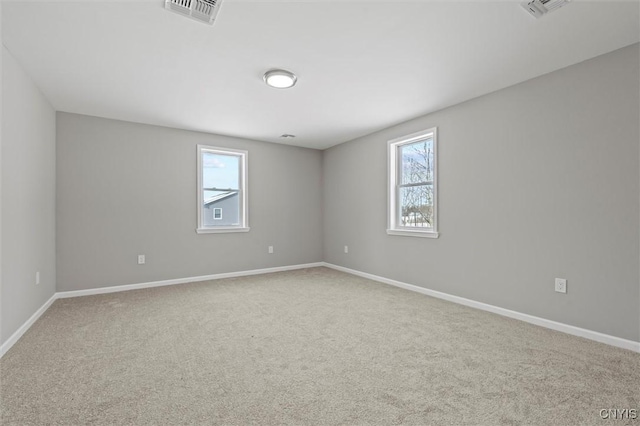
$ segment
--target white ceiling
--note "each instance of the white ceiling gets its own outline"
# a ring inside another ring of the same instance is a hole
[[[164,0],[100,1],[24,1],[3,3],[3,41],[57,110],[322,149],[640,41],[639,1],[576,1],[537,21],[528,15],[516,1],[364,1],[319,0],[313,1],[225,0],[213,27],[164,10]],[[263,72],[273,67],[289,69],[299,76],[298,84],[288,91],[269,88],[262,81]],[[279,139],[282,133],[296,134],[297,139]]]

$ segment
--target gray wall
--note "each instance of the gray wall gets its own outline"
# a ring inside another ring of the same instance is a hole
[[[3,291],[2,276],[2,221],[2,205],[3,207],[2,198],[2,143],[3,137],[2,133],[3,129],[2,122],[3,122],[2,103],[3,95],[0,99],[0,346],[6,341],[3,337],[4,333],[2,331],[3,322],[2,317],[2,309],[3,299],[2,295]],[[0,94],[2,93],[3,81],[3,74],[4,76],[3,67],[4,47],[2,39],[2,2],[0,2],[0,45],[3,51],[0,55]]]
[[[1,149],[2,243],[2,257],[1,318],[0,341],[4,342],[56,292],[55,274],[55,111],[13,57],[3,46],[2,51],[2,144]],[[35,285],[36,271],[41,273],[41,284]]]
[[[324,154],[324,260],[346,267],[636,341],[640,340],[639,283],[639,139],[639,48],[637,44],[576,65],[329,149]],[[386,235],[387,140],[435,126],[439,129],[439,240]],[[568,278],[568,295],[554,292],[554,277]],[[349,245],[349,254],[343,253],[343,245]]]
[[[57,274],[59,291],[84,289],[313,262],[322,261],[321,176],[322,155],[320,151],[167,128],[58,112],[57,117]],[[196,174],[197,144],[248,150],[249,233],[196,234]],[[137,254],[146,254],[146,265],[137,265]],[[274,245],[275,254],[267,254],[268,245]]]

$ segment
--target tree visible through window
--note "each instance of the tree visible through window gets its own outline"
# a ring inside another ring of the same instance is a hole
[[[437,237],[436,182],[436,128],[394,140],[389,142],[389,220],[388,233],[392,234]]]
[[[400,172],[400,217],[402,226],[433,228],[434,223],[433,216],[433,183],[434,177],[433,172],[434,168],[433,147],[433,137],[416,142],[399,146],[401,163]]]

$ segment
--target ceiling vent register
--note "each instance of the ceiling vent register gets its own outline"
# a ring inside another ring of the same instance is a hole
[[[165,0],[165,8],[180,14],[211,25],[215,19],[221,6],[222,0]]]
[[[534,17],[539,18],[551,12],[555,11],[569,3],[572,0],[533,0],[523,3],[522,2],[522,7]]]

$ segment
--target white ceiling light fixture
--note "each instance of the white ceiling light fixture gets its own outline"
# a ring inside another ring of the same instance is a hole
[[[290,88],[294,86],[297,82],[297,78],[295,74],[289,71],[278,69],[273,69],[268,71],[264,74],[263,79],[268,86],[275,88],[281,89]]]

